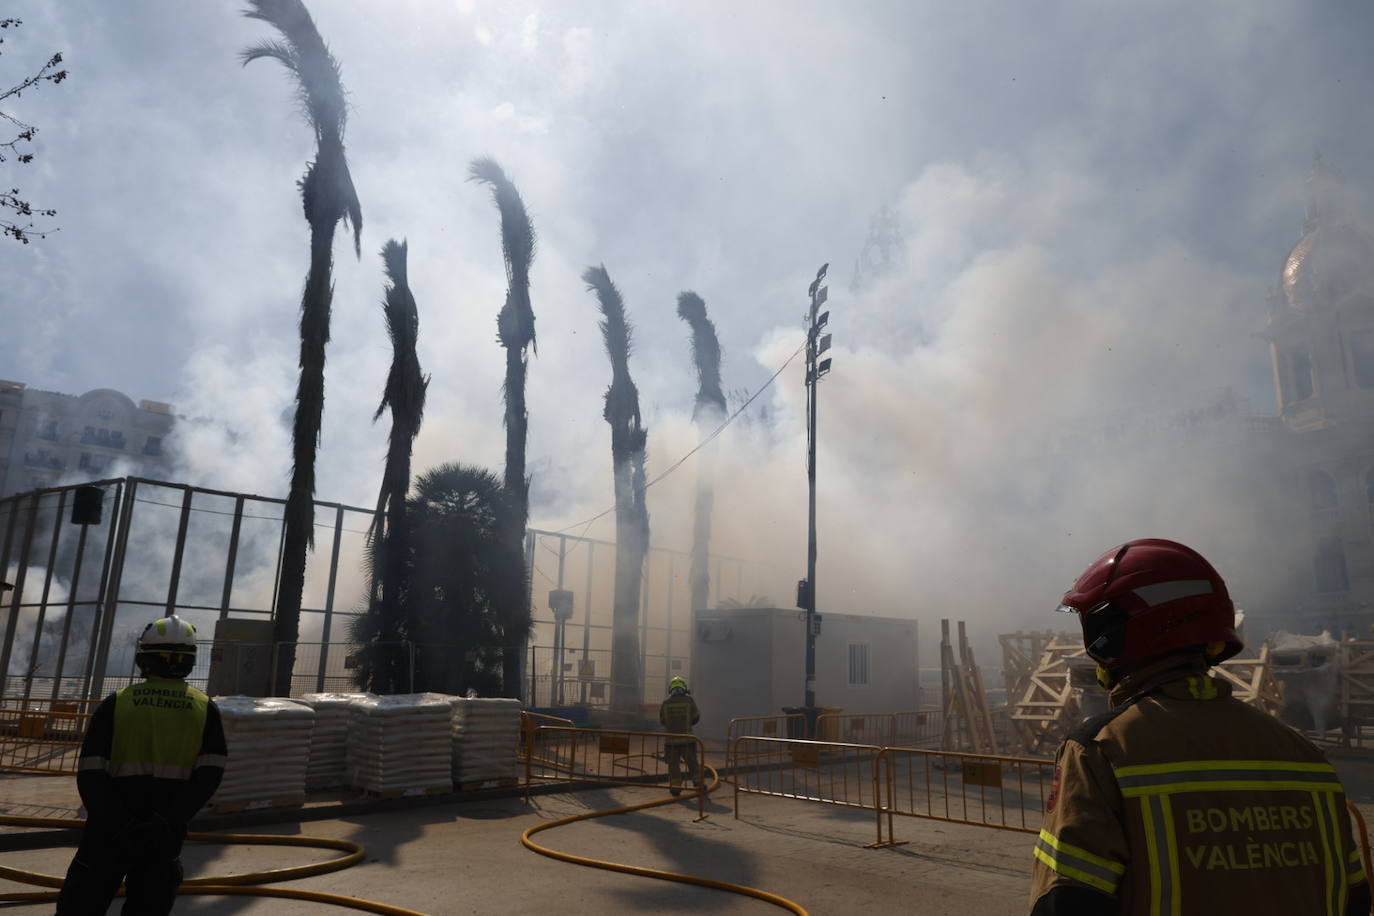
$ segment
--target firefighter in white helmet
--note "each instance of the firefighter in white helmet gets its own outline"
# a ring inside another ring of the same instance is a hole
[[[122,881],[126,886],[125,916],[163,916],[170,912],[183,875],[179,854],[191,819],[213,794],[222,779],[228,751],[218,708],[205,694],[185,683],[196,660],[195,627],[175,615],[149,622],[138,641],[135,660],[146,679],[106,697],[91,718],[79,755],[78,790],[88,815],[80,844],[66,875],[57,907],[58,916],[104,914]]]
[[[1352,835],[1340,778],[1318,748],[1297,731],[1231,696],[1230,685],[1208,670],[1242,649],[1226,584],[1208,561],[1186,545],[1163,539],[1137,539],[1111,549],[1091,564],[1062,598],[1058,609],[1078,615],[1087,654],[1097,662],[1099,680],[1110,689],[1111,710],[1078,724],[1061,747],[1033,859],[1031,916],[1222,916],[1229,914],[1368,916],[1371,894]]]

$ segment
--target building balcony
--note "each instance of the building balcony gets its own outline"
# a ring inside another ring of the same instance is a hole
[[[122,433],[103,435],[99,433],[83,432],[80,441],[82,445],[92,445],[106,448],[122,450],[126,448],[126,440]]]
[[[24,465],[28,467],[42,468],[58,470],[62,470],[65,466],[64,462],[57,456],[42,452],[37,454],[26,452],[24,456]]]

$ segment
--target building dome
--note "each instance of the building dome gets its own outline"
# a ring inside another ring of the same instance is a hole
[[[1342,174],[1327,165],[1319,153],[1312,170],[1305,182],[1306,209],[1302,237],[1286,258],[1281,277],[1281,289],[1287,304],[1293,309],[1304,312],[1334,306],[1353,294],[1374,295],[1374,236],[1354,224],[1346,215]]]
[[[1345,222],[1330,224],[1321,220],[1312,220],[1300,240],[1287,257],[1281,274],[1281,287],[1287,304],[1295,310],[1307,312],[1336,304],[1351,295],[1361,293],[1374,297],[1374,236],[1360,228]]]

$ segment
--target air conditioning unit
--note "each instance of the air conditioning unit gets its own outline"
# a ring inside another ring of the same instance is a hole
[[[703,642],[719,642],[727,640],[732,636],[732,626],[726,621],[718,619],[711,620],[699,620],[697,624],[697,640]]]

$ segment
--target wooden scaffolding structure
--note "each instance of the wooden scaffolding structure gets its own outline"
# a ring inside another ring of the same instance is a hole
[[[1003,682],[1006,692],[1006,704],[1009,712],[1025,693],[1032,675],[1036,672],[1045,648],[1057,634],[1049,630],[1040,632],[1019,632],[998,635],[1003,654]]]
[[[1078,634],[1052,634],[1044,645],[1037,667],[1030,675],[1010,711],[1013,733],[1021,750],[1029,755],[1048,755],[1053,753],[1081,714],[1070,675],[1070,659],[1087,657]],[[1231,684],[1234,697],[1277,717],[1283,705],[1282,691],[1273,674],[1269,646],[1266,642],[1255,656],[1232,658],[1213,668],[1210,674]],[[1373,641],[1369,646],[1366,678],[1371,692],[1367,696],[1366,714],[1374,726],[1374,645]],[[1010,634],[1013,638],[1024,634]]]
[[[1261,647],[1256,657],[1236,657],[1223,662],[1212,669],[1211,674],[1230,683],[1233,689],[1233,696],[1274,716],[1279,716],[1283,705],[1282,690],[1273,673],[1270,655],[1270,646],[1267,640]]]
[[[1361,747],[1374,738],[1374,640],[1341,640],[1338,656],[1340,667],[1338,710],[1342,725],[1342,743]]]
[[[997,738],[982,681],[972,648],[967,639],[965,624],[962,620],[957,623],[958,649],[950,642],[949,620],[943,619],[941,623],[941,644],[943,727],[941,748],[946,750],[993,754],[999,753]]]
[[[1086,656],[1080,636],[1064,633],[1051,634],[1042,647],[1038,663],[1028,677],[1009,715],[1014,736],[1022,752],[1037,756],[1046,756],[1054,752],[1078,714],[1078,704],[1074,696],[1067,659]]]

